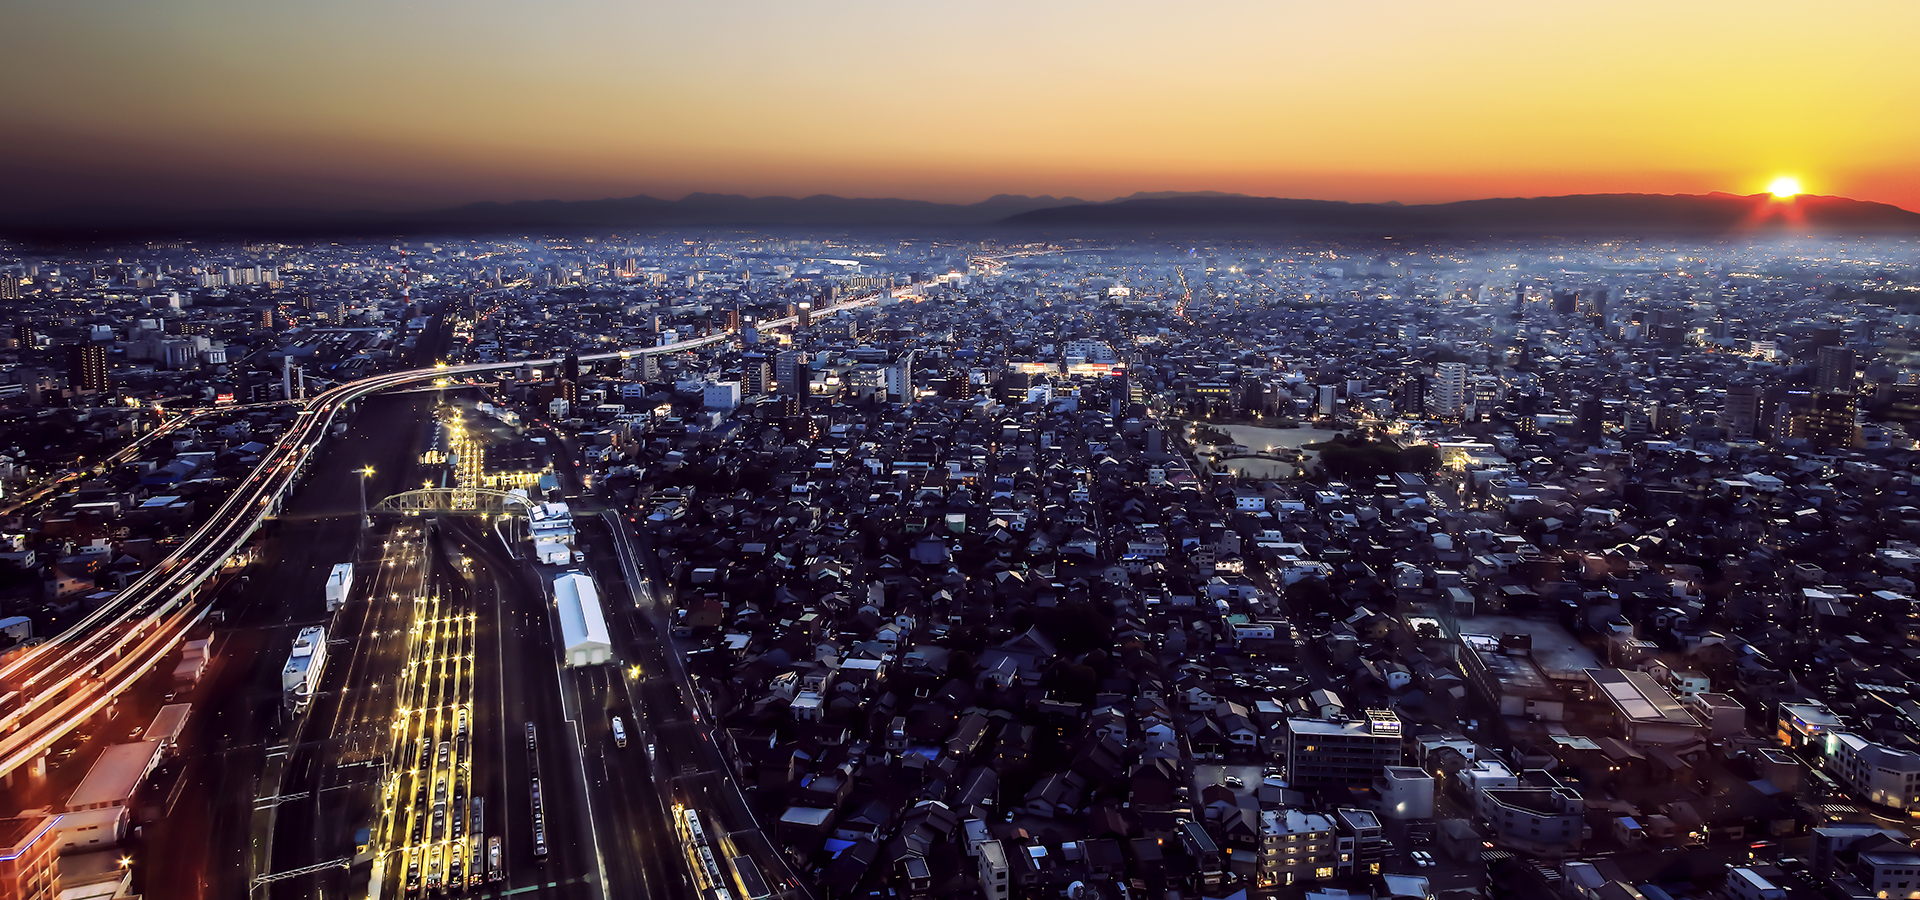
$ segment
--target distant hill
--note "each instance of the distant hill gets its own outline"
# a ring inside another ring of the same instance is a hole
[[[1097,230],[1237,229],[1304,235],[1412,235],[1731,234],[1788,227],[1791,231],[1851,234],[1920,233],[1920,215],[1886,204],[1810,195],[1779,203],[1770,196],[1609,194],[1493,199],[1422,205],[1267,198],[1212,192],[1142,193],[1104,202],[1045,196],[997,195],[979,203],[960,205],[913,200],[845,198],[823,194],[801,198],[695,193],[674,201],[641,196],[585,201],[484,202],[445,209],[399,213],[286,210],[217,211],[166,209],[81,210],[0,216],[0,234],[52,240],[169,236],[450,234],[529,230],[740,227],[934,227]]]
[[[899,199],[863,199],[821,195],[799,198],[697,193],[673,201],[644,195],[584,201],[483,202],[445,209],[405,212],[337,211],[288,209],[225,210],[137,209],[80,209],[9,217],[0,211],[0,233],[31,239],[65,240],[164,235],[229,236],[260,234],[294,235],[423,234],[478,233],[515,230],[569,230],[609,228],[738,227],[981,227],[1035,209],[1076,206],[1088,202],[1072,197],[997,195],[979,203],[963,205]]]
[[[1018,213],[1000,221],[1002,225],[1033,228],[1124,229],[1159,228],[1247,228],[1298,233],[1553,234],[1723,234],[1775,230],[1855,234],[1920,232],[1920,214],[1880,203],[1809,194],[1781,202],[1767,194],[1745,196],[1715,193],[1703,195],[1603,194],[1532,198],[1502,198],[1427,205],[1373,204],[1224,195],[1129,199],[1099,204],[1066,205]]]
[[[829,195],[794,198],[695,193],[673,202],[646,196],[592,201],[552,201],[476,204],[421,214],[416,218],[444,228],[725,226],[734,225],[789,226],[929,226],[988,225],[1011,216],[1046,208],[1070,208],[1087,202],[1076,198],[1032,197],[1000,194],[976,204],[962,205],[913,200],[845,198]]]

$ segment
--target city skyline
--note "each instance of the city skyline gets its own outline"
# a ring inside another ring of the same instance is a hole
[[[773,2],[73,0],[13,7],[0,37],[0,289],[0,900],[65,897],[638,900],[1556,900],[1920,900],[1920,118],[1920,68],[1906,62],[1920,2],[1469,3]]]
[[[0,110],[25,126],[0,154],[0,171],[18,211],[107,207],[419,209],[473,202],[715,193],[892,197],[968,203],[1001,193],[1106,199],[1139,191],[1202,190],[1333,200],[1422,202],[1582,193],[1761,193],[1779,176],[1798,177],[1806,191],[1920,208],[1920,184],[1912,176],[1920,128],[1898,112],[1920,88],[1896,41],[1920,15],[1908,5],[1861,3],[1853,15],[1808,17],[1785,5],[1617,6],[1578,15],[1503,3],[1445,12],[1394,2],[1347,10],[1278,6],[1218,7],[1203,15],[1163,8],[973,5],[962,14],[861,4],[685,9],[575,1],[528,14],[495,4],[374,9],[358,3],[281,9],[164,2],[109,14],[85,4],[19,10],[0,67],[14,83],[36,85],[0,101]]]
[[[1920,765],[1915,571],[1920,571],[1920,280],[1911,236],[1382,239],[1235,233],[986,238],[901,226],[890,229],[601,228],[585,233],[94,241],[0,249],[0,660],[0,900],[75,895],[427,898],[521,894],[576,900],[1057,900],[1158,896],[1484,900],[1589,883],[1596,897],[1895,897],[1918,900]]]

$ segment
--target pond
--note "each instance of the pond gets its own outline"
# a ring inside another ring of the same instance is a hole
[[[1215,424],[1209,427],[1228,434],[1234,441],[1256,452],[1269,452],[1287,449],[1297,449],[1307,444],[1327,441],[1337,432],[1315,428],[1269,428],[1256,426]],[[1295,472],[1295,465],[1274,460],[1255,458],[1242,458],[1223,461],[1208,467],[1209,471],[1231,472],[1241,477],[1259,480],[1274,480],[1292,477]],[[1318,451],[1302,450],[1303,463],[1310,468],[1317,459]],[[1204,449],[1204,445],[1195,444],[1196,449]]]

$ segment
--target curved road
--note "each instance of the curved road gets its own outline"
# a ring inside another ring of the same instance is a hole
[[[169,654],[206,612],[201,589],[285,501],[339,414],[369,394],[400,386],[528,366],[560,365],[562,357],[415,369],[376,376],[336,387],[314,397],[243,482],[192,535],[167,558],[56,638],[19,654],[0,666],[0,777],[44,755],[53,744],[89,719]],[[733,333],[725,332],[659,346],[579,355],[583,362],[680,352],[729,340]],[[869,305],[880,299],[877,293],[817,311],[822,316]],[[760,323],[768,329],[793,325],[795,316]]]

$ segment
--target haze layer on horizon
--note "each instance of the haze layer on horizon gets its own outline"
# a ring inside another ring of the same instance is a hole
[[[413,209],[483,200],[576,199],[708,191],[749,194],[888,196],[970,203],[999,192],[1103,199],[1142,190],[1218,190],[1268,196],[1411,202],[1595,192],[1758,193],[1778,174],[1797,175],[1807,190],[1920,208],[1920,69],[1908,62],[1920,4],[1891,0],[1816,5],[1761,2],[1534,4],[1220,2],[1205,5],[1128,2],[815,3],[438,0],[405,3],[196,0],[15,4],[0,38],[0,113],[13,127],[0,148],[0,187],[16,210],[117,207]]]

